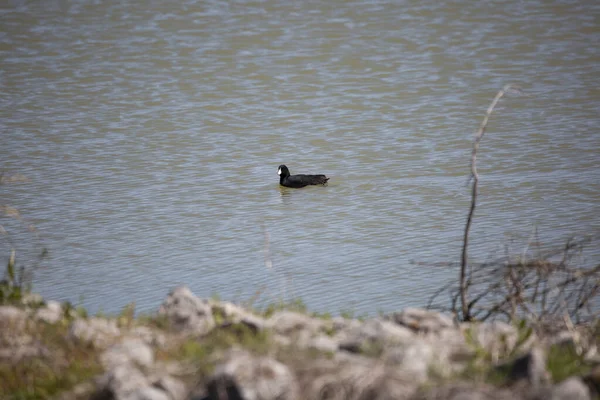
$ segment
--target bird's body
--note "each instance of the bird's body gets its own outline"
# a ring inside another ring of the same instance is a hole
[[[278,171],[280,178],[280,185],[287,187],[294,188],[300,188],[304,187],[308,185],[326,185],[329,179],[324,175],[308,175],[304,174],[290,175],[289,169],[284,165],[280,165]]]

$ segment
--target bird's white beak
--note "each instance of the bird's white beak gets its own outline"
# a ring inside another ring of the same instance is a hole
[[[281,175],[281,169],[278,169],[278,175]]]

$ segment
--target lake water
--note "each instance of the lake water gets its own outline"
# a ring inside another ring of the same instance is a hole
[[[50,254],[33,272],[33,289],[50,298],[82,304],[92,311],[116,312],[133,300],[140,311],[154,311],[172,287],[185,283],[198,295],[262,304],[300,296],[312,310],[370,313],[424,305],[434,291],[459,272],[437,264],[458,262],[471,193],[467,185],[472,137],[495,93],[507,83],[519,84],[522,94],[509,93],[501,100],[490,122],[479,153],[480,197],[471,236],[470,258],[476,262],[524,249],[536,228],[542,248],[562,247],[569,237],[600,233],[600,3],[587,1],[439,2],[401,1],[207,1],[9,1],[0,8],[0,168],[7,174],[24,174],[30,181],[0,185],[0,203],[17,207],[26,222],[36,225],[39,240],[14,218],[0,219],[8,234],[0,238],[0,261],[4,266],[12,245],[22,266],[35,263],[32,249],[47,248]],[[277,167],[284,162],[293,173],[325,173],[331,178],[329,186],[295,190],[278,187]],[[582,254],[582,263],[598,263],[600,255],[596,241]]]

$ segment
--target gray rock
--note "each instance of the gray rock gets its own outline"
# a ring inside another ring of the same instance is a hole
[[[4,329],[11,328],[19,330],[23,328],[25,324],[27,317],[27,312],[16,307],[12,306],[0,306],[0,324]]]
[[[97,393],[91,398],[100,399],[125,399],[132,395],[138,390],[149,386],[149,381],[136,367],[127,364],[123,364],[109,370],[97,380]]]
[[[120,336],[120,331],[115,320],[111,320],[100,318],[91,318],[89,319],[76,319],[71,325],[69,331],[71,337],[76,340],[86,343],[90,343],[99,348],[104,348],[114,341],[116,337]]]
[[[185,385],[180,381],[176,379],[169,376],[163,376],[157,381],[152,385],[159,389],[168,394],[171,400],[184,400],[187,395],[187,391]]]
[[[338,342],[326,335],[319,334],[309,339],[306,348],[313,349],[324,352],[330,352],[328,353],[334,352],[338,350]]]
[[[350,353],[337,353],[333,359],[318,359],[298,372],[299,383],[303,390],[303,399],[335,399],[344,400],[348,399],[399,400],[409,399],[416,389],[417,383],[410,377],[401,374],[398,369],[387,365],[378,360]]]
[[[518,333],[516,328],[506,323],[498,321],[480,324],[468,323],[461,326],[465,334],[478,346],[484,348],[489,351],[493,358],[497,358],[501,355],[509,354],[516,346],[518,339]]]
[[[328,327],[335,333],[344,330],[356,328],[360,327],[362,324],[362,322],[356,319],[349,319],[337,316],[331,319]]]
[[[278,334],[273,335],[275,341],[282,346],[294,346],[300,349],[313,349],[325,352],[334,352],[338,350],[338,342],[329,336],[321,334],[313,334],[307,330],[303,330],[289,336]]]
[[[227,323],[240,323],[245,325],[255,331],[263,330],[267,324],[265,319],[245,310],[241,307],[229,302],[224,302],[210,301],[213,314],[218,313],[224,315]]]
[[[359,330],[362,334],[371,339],[391,344],[400,344],[412,341],[415,337],[414,333],[410,330],[402,326],[397,325],[388,321],[377,319],[372,319],[364,322]]]
[[[203,335],[211,331],[215,326],[214,320],[209,302],[196,297],[186,286],[180,286],[173,290],[160,307],[159,314],[167,317],[171,325],[175,330],[186,333]]]
[[[414,396],[411,400],[520,400],[524,398],[507,389],[500,389],[490,385],[486,385],[470,383],[450,383],[452,384],[430,387],[426,387],[420,390],[418,394]]]
[[[52,399],[55,400],[69,400],[86,399],[90,399],[93,393],[95,393],[96,387],[92,381],[87,381],[75,385],[72,389],[62,392]],[[94,398],[94,400],[103,400],[100,398]]]
[[[387,363],[398,366],[403,373],[412,375],[418,382],[424,382],[433,370],[438,377],[450,377],[463,370],[472,359],[474,352],[467,344],[461,332],[457,329],[444,329],[435,334],[424,334],[414,335],[413,339],[407,341],[401,345],[392,347],[385,351],[384,358]]]
[[[281,346],[290,346],[295,342],[288,336],[287,336],[279,334],[274,334],[272,337],[273,342],[276,343]]]
[[[422,383],[426,381],[428,377],[431,364],[435,359],[439,364],[443,360],[435,353],[433,347],[425,341],[420,339],[415,339],[411,344],[401,347],[395,347],[388,350],[384,353],[384,359],[387,364],[396,366],[403,375],[408,377],[416,383]]]
[[[299,313],[288,311],[281,311],[272,315],[265,325],[275,332],[274,338],[280,345],[293,345],[303,349],[309,348],[325,352],[334,352],[338,350],[338,340],[323,333],[331,329],[331,321],[327,321],[315,318]]]
[[[123,400],[171,400],[168,394],[161,390],[155,387],[149,386],[144,387],[140,388],[125,396]]]
[[[437,312],[429,310],[414,308],[407,308],[399,312],[394,313],[387,318],[399,324],[418,332],[433,333],[438,332],[443,329],[456,327],[453,320],[450,316]]]
[[[6,362],[14,364],[24,362],[25,360],[32,359],[47,358],[51,357],[50,351],[44,346],[38,343],[38,344],[13,346],[0,348],[0,362]]]
[[[64,314],[62,307],[60,303],[55,301],[48,301],[45,306],[46,307],[41,308],[36,312],[35,317],[36,319],[44,321],[51,324],[57,323],[59,321],[63,318]]]
[[[165,335],[162,333],[145,326],[136,326],[126,333],[128,337],[137,338],[141,340],[145,343],[150,346],[161,348],[165,347],[167,343]]]
[[[122,341],[111,346],[101,355],[100,359],[103,366],[107,369],[126,364],[133,364],[145,367],[148,367],[152,365],[154,361],[154,355],[152,349],[144,342],[140,339],[134,338],[130,338]]]
[[[409,329],[391,322],[379,319],[370,319],[361,324],[346,329],[342,331],[335,337],[339,344],[339,348],[353,352],[359,352],[367,347],[375,345],[382,348],[388,346],[408,343],[414,340],[416,336]]]
[[[273,314],[267,321],[267,326],[277,333],[285,335],[291,335],[300,331],[305,330],[309,331],[312,335],[318,333],[324,326],[324,322],[300,313],[289,311],[280,311]]]
[[[227,357],[227,361],[218,365],[207,386],[209,394],[208,398],[212,400],[238,399],[242,400],[294,400],[299,399],[298,387],[294,376],[287,366],[273,359],[264,357],[256,357],[243,350],[231,350]]]
[[[591,400],[590,390],[580,377],[571,377],[567,379],[556,385],[555,384],[551,390],[549,399],[554,400]]]

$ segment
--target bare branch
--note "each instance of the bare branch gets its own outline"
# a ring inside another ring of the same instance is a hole
[[[478,182],[479,178],[476,166],[476,157],[480,142],[484,134],[490,117],[496,105],[506,92],[514,86],[509,84],[499,91],[488,108],[485,116],[475,136],[471,159],[471,175],[473,179],[471,203],[464,234],[459,283],[460,281],[460,294],[462,313],[462,318],[465,322],[471,320],[467,300],[466,274],[468,264],[467,262],[469,233],[476,205],[478,190]]]

